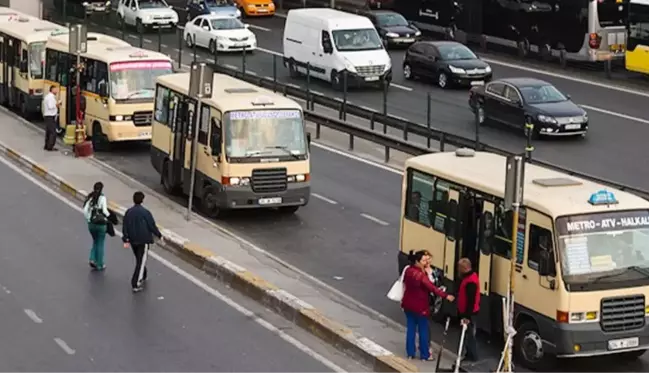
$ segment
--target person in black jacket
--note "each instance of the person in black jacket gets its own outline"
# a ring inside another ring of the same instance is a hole
[[[146,263],[149,247],[154,241],[153,237],[163,238],[150,211],[143,207],[144,193],[139,191],[134,193],[133,198],[134,205],[126,211],[123,221],[123,240],[125,248],[131,247],[136,259],[136,264],[131,281],[133,292],[140,292],[143,288],[143,284],[147,277]]]

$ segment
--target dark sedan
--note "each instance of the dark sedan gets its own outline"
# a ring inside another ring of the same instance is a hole
[[[477,56],[467,47],[460,43],[452,41],[422,41],[414,44],[407,50],[403,63],[403,73],[405,79],[424,78],[430,78],[435,79],[439,87],[444,88],[454,85],[468,86],[473,85],[481,85],[491,80],[492,76],[491,67]]]
[[[477,113],[479,124],[485,124],[489,121],[499,122],[508,126],[525,130],[525,123],[534,124],[534,136],[585,136],[588,129],[588,119],[587,112],[572,101],[551,84],[541,80],[530,78],[510,78],[492,81],[484,86],[471,88],[469,104],[473,113]]]
[[[366,16],[372,21],[381,37],[383,43],[386,48],[393,46],[409,46],[418,40],[421,35],[420,31],[400,14],[392,11],[382,10],[377,10],[373,11],[370,11],[364,14]]]

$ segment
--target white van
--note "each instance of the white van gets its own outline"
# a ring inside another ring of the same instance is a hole
[[[283,42],[284,64],[289,70],[292,77],[306,74],[308,62],[311,76],[330,82],[335,89],[343,89],[344,71],[347,71],[348,86],[355,85],[374,84],[380,86],[391,81],[392,76],[390,56],[384,48],[379,35],[371,22],[368,18],[332,9],[315,8],[289,10],[285,24]]]

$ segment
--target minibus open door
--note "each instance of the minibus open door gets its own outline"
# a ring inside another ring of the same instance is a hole
[[[491,291],[492,248],[494,233],[494,216],[495,206],[493,202],[487,201],[483,201],[483,209],[480,221],[478,246],[479,252],[478,259],[478,263],[474,264],[474,268],[478,271],[480,282],[480,290],[481,298],[480,311],[478,315],[478,326],[489,334],[493,329],[492,310],[495,307],[501,307],[501,303],[492,302]]]
[[[455,264],[457,260],[458,242],[458,232],[459,228],[458,224],[459,204],[459,199],[460,195],[459,191],[455,190],[449,188],[448,192],[447,217],[445,223],[445,231],[444,260],[444,274],[447,279],[453,282],[455,281]]]

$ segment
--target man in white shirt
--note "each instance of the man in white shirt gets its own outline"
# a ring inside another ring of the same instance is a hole
[[[44,98],[42,107],[44,120],[46,125],[45,142],[44,149],[48,151],[54,151],[58,150],[54,146],[56,142],[56,133],[58,125],[56,119],[59,109],[60,103],[57,98],[58,92],[58,86],[50,86],[49,93]]]

